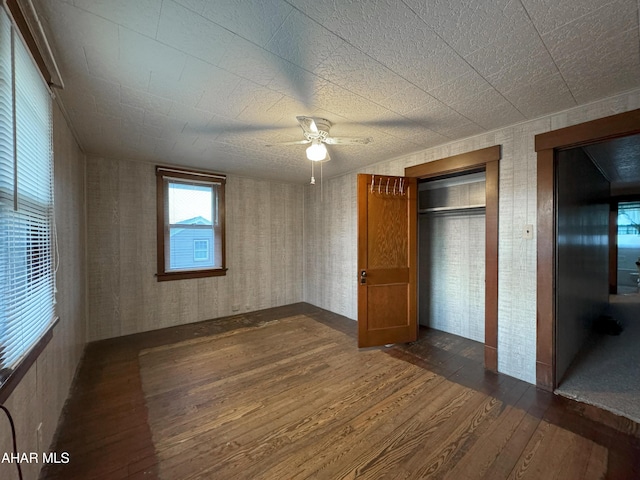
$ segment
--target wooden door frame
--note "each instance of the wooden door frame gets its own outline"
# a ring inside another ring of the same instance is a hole
[[[497,372],[498,364],[498,226],[499,204],[499,161],[501,157],[501,145],[491,147],[453,156],[414,166],[405,168],[405,176],[421,179],[431,179],[453,175],[485,171],[486,179],[486,196],[485,223],[486,227],[485,264],[485,324],[484,365],[487,370]]]
[[[536,381],[537,386],[546,390],[553,391],[558,385],[555,371],[556,359],[555,277],[556,273],[556,229],[555,154],[558,150],[577,147],[612,139],[640,133],[640,109],[639,109],[540,134],[535,136],[535,150],[537,154],[537,298]]]

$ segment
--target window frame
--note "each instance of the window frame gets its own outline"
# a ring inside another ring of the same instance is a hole
[[[619,207],[620,203],[631,203],[640,202],[640,191],[637,193],[612,194],[609,199],[610,212],[609,217],[609,293],[612,295],[618,295],[618,260],[619,250],[618,241],[619,227],[618,223]]]
[[[36,262],[28,262],[26,274],[26,290],[31,293],[38,283],[50,283],[47,294],[51,302],[50,312],[38,325],[42,327],[37,335],[31,335],[35,322],[29,323],[31,343],[22,342],[24,347],[19,356],[11,363],[6,363],[4,357],[0,361],[0,404],[5,402],[53,338],[53,330],[60,321],[55,304],[55,280],[58,261],[55,248],[55,212],[54,193],[55,189],[53,135],[53,109],[51,95],[51,86],[60,86],[53,83],[48,65],[38,48],[28,22],[16,0],[7,0],[0,7],[0,12],[8,18],[11,31],[11,39],[10,78],[12,110],[12,122],[10,128],[14,146],[12,150],[14,174],[13,195],[13,211],[18,213],[23,212],[27,203],[31,209],[39,203],[29,204],[29,199],[18,185],[18,168],[23,170],[25,162],[18,159],[17,129],[18,129],[16,104],[18,93],[16,87],[16,64],[18,43],[26,52],[44,85],[42,92],[48,96],[48,114],[47,123],[49,132],[47,136],[49,172],[46,178],[51,190],[44,207],[48,232],[46,237],[28,221],[26,228],[27,232],[24,237],[26,258],[36,258]],[[44,39],[43,32],[39,31],[38,38]],[[55,68],[55,60],[51,57],[46,57],[52,62]],[[3,319],[3,325],[12,324]],[[42,247],[47,243],[47,249]]]
[[[226,175],[210,172],[178,167],[156,166],[157,214],[157,281],[164,281],[225,276],[227,271],[226,265],[225,240],[225,197]],[[219,230],[221,245],[221,266],[213,268],[171,271],[167,270],[170,259],[166,258],[168,242],[167,238],[170,230],[168,202],[168,184],[165,179],[183,180],[214,185],[218,189],[217,212],[212,212],[217,221],[213,224],[214,231]]]
[[[194,249],[193,262],[205,261],[209,261],[210,254],[209,256],[210,248],[209,239],[194,239]],[[204,242],[204,248],[197,248],[198,242]],[[197,253],[202,253],[203,251],[205,255],[202,258],[197,255]]]

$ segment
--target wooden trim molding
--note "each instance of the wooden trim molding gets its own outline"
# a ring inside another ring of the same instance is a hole
[[[487,370],[497,372],[498,366],[498,246],[499,208],[499,161],[501,157],[501,146],[498,145],[406,168],[404,176],[422,179],[435,178],[453,175],[485,171],[486,179],[486,205],[485,212],[486,216],[485,285],[485,344],[484,363]]]
[[[44,350],[53,337],[53,330],[60,320],[57,316],[42,336],[33,346],[28,353],[16,366],[8,375],[0,388],[0,404],[4,404],[11,394],[19,384],[33,364]]]
[[[537,250],[536,261],[537,271],[536,318],[537,330],[536,353],[536,382],[539,387],[551,391],[555,385],[555,260],[556,256],[555,247],[555,197],[554,154],[553,150],[546,150],[538,153],[537,166]]]
[[[499,160],[485,162],[486,187],[485,228],[485,337],[485,368],[497,372],[498,368],[498,250],[499,238],[498,234],[499,228]]]
[[[473,171],[482,171],[488,162],[497,161],[501,158],[501,145],[494,146],[470,152],[452,156],[442,159],[406,168],[405,171],[405,176],[410,177],[415,177],[420,179],[451,175],[458,173],[470,173]]]
[[[156,200],[157,208],[156,212],[157,232],[157,281],[163,281],[193,279],[220,276],[225,276],[227,271],[226,264],[225,193],[226,179],[225,175],[209,172],[185,169],[185,168],[156,166]],[[214,183],[218,185],[218,201],[217,205],[218,221],[218,226],[214,228],[221,241],[221,267],[217,268],[171,271],[167,271],[166,258],[168,254],[167,249],[165,227],[168,232],[168,199],[165,194],[164,178],[176,178],[189,181],[204,182],[210,184]]]
[[[640,109],[627,112],[560,129],[535,136],[535,149],[537,154],[537,298],[536,383],[538,387],[552,391],[557,387],[556,366],[556,327],[555,304],[556,246],[556,210],[555,173],[556,151],[599,142],[610,139],[633,135],[640,133]]]
[[[556,130],[535,136],[535,148],[536,152],[550,149],[569,148],[590,144],[606,140],[640,133],[640,109],[627,112],[602,118],[588,122]]]
[[[45,82],[51,87],[57,87],[62,88],[62,81],[59,71],[48,44],[36,13],[32,8],[24,6],[25,2],[18,0],[6,0],[6,6],[28,49]]]
[[[617,223],[618,209],[618,200],[612,200],[609,205],[609,293],[615,295],[617,291],[618,249],[618,243],[617,245],[618,237],[617,233],[618,227]]]

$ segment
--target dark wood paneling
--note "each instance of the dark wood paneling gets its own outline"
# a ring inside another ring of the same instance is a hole
[[[590,335],[592,323],[607,310],[609,302],[609,246],[601,239],[609,237],[609,200],[610,184],[581,148],[576,148],[555,152],[556,198],[556,235],[555,312],[555,359],[556,381],[561,383],[567,369]]]

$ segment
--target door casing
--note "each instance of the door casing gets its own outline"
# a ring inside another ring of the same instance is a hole
[[[432,179],[461,174],[484,171],[486,176],[486,196],[485,281],[485,330],[484,363],[486,369],[497,373],[498,363],[498,224],[499,202],[499,161],[501,157],[501,146],[497,145],[478,150],[445,158],[411,167],[405,168],[405,176],[420,179]]]
[[[640,109],[627,112],[556,130],[535,136],[535,150],[537,154],[537,293],[536,386],[552,392],[557,386],[556,369],[556,317],[555,313],[556,249],[556,230],[555,225],[556,213],[555,172],[556,150],[572,148],[640,133]]]

